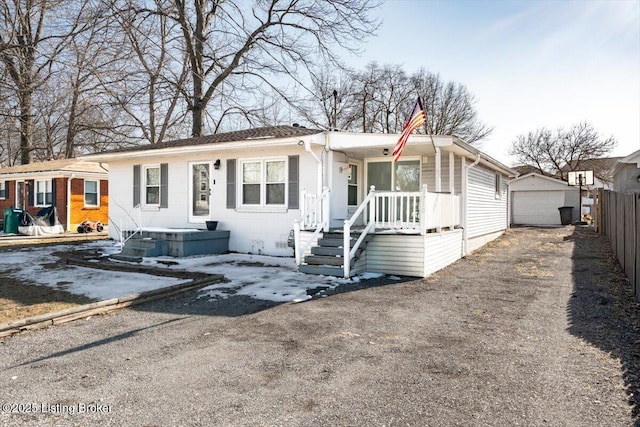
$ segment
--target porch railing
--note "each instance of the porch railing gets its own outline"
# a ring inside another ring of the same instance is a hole
[[[329,197],[330,191],[327,187],[323,187],[322,192],[319,196],[313,193],[308,193],[304,188],[301,192],[300,201],[301,199],[300,214],[300,225],[302,230],[307,230],[316,229],[318,225],[326,222],[328,227],[329,209]]]
[[[296,263],[299,266],[302,262],[303,257],[305,252],[318,237],[321,232],[325,232],[329,230],[330,213],[330,190],[325,186],[319,197],[308,193],[303,189],[301,193],[301,219],[294,222],[294,248]],[[301,237],[301,230],[315,229],[313,234],[302,246]]]
[[[126,214],[120,217],[117,224],[109,217],[109,222],[110,226],[114,226],[117,230],[120,242],[120,251],[124,250],[125,243],[136,235],[142,235],[142,212],[139,205],[133,208],[133,212],[130,212],[115,203]]]
[[[439,230],[446,227],[454,227],[460,225],[461,200],[460,196],[446,193],[430,193],[425,184],[421,191],[409,192],[376,191],[372,185],[369,193],[350,218],[344,221],[343,230],[343,258],[344,276],[349,278],[351,262],[367,235],[381,229],[412,233],[426,234],[431,229]],[[319,197],[302,191],[301,219],[295,222],[294,229],[296,264],[300,265],[305,252],[323,231],[328,231],[330,222],[329,213],[330,190],[325,187]],[[351,244],[351,234],[354,225],[361,216],[365,227],[361,229],[352,248]],[[315,229],[310,239],[301,246],[300,231]]]

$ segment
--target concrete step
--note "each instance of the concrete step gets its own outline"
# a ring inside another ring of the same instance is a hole
[[[299,267],[299,271],[308,274],[325,275],[330,276],[343,277],[345,271],[341,267],[331,266],[327,266],[311,265],[301,264]]]
[[[308,256],[305,256],[304,262],[311,265],[317,265],[338,266],[343,266],[343,258],[334,256],[325,256],[312,255]]]
[[[166,242],[162,240],[158,239],[145,238],[139,239],[131,239],[126,242],[121,254],[145,257],[154,257],[166,255]]]

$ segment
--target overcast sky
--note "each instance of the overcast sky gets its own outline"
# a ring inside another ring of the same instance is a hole
[[[612,155],[628,155],[640,148],[640,0],[576,1],[471,1],[388,0],[377,13],[384,21],[377,35],[366,44],[362,56],[351,60],[352,65],[359,68],[369,62],[400,64],[410,73],[421,67],[440,74],[446,80],[452,80],[465,84],[477,98],[477,110],[482,121],[496,128],[482,146],[483,151],[508,164],[516,162],[508,154],[508,148],[517,135],[542,127],[552,128],[565,127],[586,120],[602,133],[616,137],[620,143]]]

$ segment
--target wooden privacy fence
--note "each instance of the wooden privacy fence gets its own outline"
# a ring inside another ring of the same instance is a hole
[[[609,238],[613,251],[629,280],[633,289],[636,299],[640,301],[640,193],[623,193],[604,190],[600,190],[598,194],[598,210],[597,215],[598,231]]]

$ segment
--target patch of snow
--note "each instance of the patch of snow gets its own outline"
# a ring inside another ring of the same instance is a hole
[[[141,230],[143,233],[146,232],[150,232],[173,233],[179,233],[198,232],[203,231],[203,230],[192,228],[173,228],[153,227],[142,227]]]
[[[257,299],[278,302],[299,302],[311,299],[310,292],[323,296],[324,291],[370,279],[383,277],[381,273],[366,273],[349,279],[329,276],[313,275],[298,272],[294,258],[244,254],[224,254],[179,258],[167,257],[143,258],[143,264],[159,268],[224,275],[228,282],[212,285],[201,289],[200,298],[223,299],[236,295],[242,295]],[[4,252],[0,258],[0,270],[13,277],[97,299],[108,299],[182,283],[184,279],[154,276],[138,273],[115,272],[72,266],[66,266],[60,269],[44,269],[41,264],[58,263],[59,259],[51,254],[57,251],[69,250],[69,246],[58,245],[46,247],[36,247]],[[119,243],[107,240],[79,243],[74,250],[93,250],[106,255],[119,252]]]

